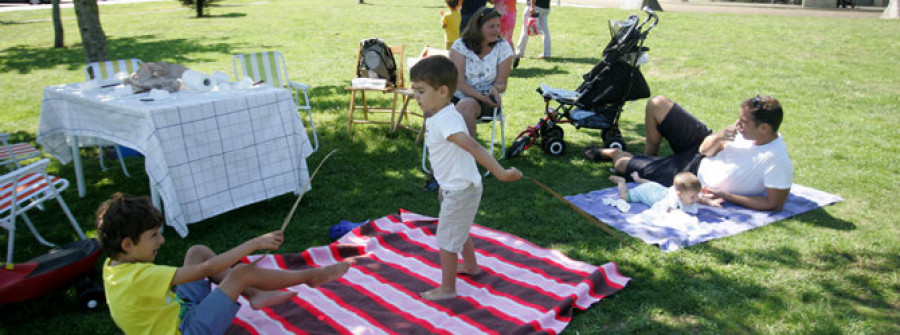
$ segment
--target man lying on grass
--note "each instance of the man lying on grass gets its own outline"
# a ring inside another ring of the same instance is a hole
[[[678,172],[688,171],[696,174],[704,186],[704,193],[714,199],[721,199],[750,209],[778,211],[784,206],[793,182],[793,167],[784,142],[777,131],[783,118],[782,107],[774,97],[758,95],[741,103],[739,119],[733,124],[715,133],[679,105],[660,95],[648,101],[645,114],[646,144],[645,155],[635,155],[616,148],[602,149],[601,154],[606,158],[611,159],[617,172],[627,175],[638,172],[641,177],[669,186]],[[673,155],[664,157],[656,156],[663,138],[669,142]],[[596,158],[589,155],[594,150],[584,152],[590,158]]]

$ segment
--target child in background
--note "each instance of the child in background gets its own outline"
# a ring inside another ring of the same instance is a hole
[[[127,334],[223,334],[231,324],[240,306],[236,301],[242,293],[253,308],[258,309],[283,303],[294,297],[296,292],[279,290],[283,288],[303,284],[315,287],[342,276],[350,268],[347,261],[324,267],[290,271],[260,268],[253,265],[240,263],[241,258],[259,249],[276,249],[282,244],[283,236],[279,230],[253,239],[217,256],[209,247],[195,245],[188,250],[181,267],[158,265],[153,263],[164,240],[159,230],[163,221],[162,215],[146,197],[133,197],[117,192],[99,207],[97,214],[97,228],[101,247],[109,256],[104,263],[102,271],[105,291],[110,313],[116,325]],[[219,285],[211,290],[210,281]],[[176,287],[175,293],[170,289]]]
[[[543,52],[537,58],[549,58],[551,55],[551,40],[548,21],[550,12],[550,0],[527,0],[526,3],[527,8],[524,12],[523,17],[523,23],[520,36],[516,50],[516,57],[513,63],[513,68],[517,68],[521,58],[525,57],[525,50],[527,46],[529,37],[527,30],[528,17],[533,17],[537,19],[537,25],[543,37]]]
[[[515,27],[516,17],[516,0],[489,0],[494,5],[494,9],[501,14],[500,36],[508,42],[514,49],[515,47],[512,41],[513,31]]]
[[[458,80],[458,72],[454,63],[446,56],[431,56],[417,62],[410,70],[410,77],[415,98],[427,118],[425,139],[429,152],[429,159],[440,188],[439,198],[440,208],[436,238],[439,249],[442,277],[440,287],[419,293],[423,299],[432,300],[453,298],[457,297],[456,284],[456,273],[476,275],[482,272],[475,257],[474,246],[469,233],[477,212],[483,188],[476,161],[487,169],[500,180],[508,182],[519,180],[523,174],[515,168],[504,169],[490,153],[470,136],[463,118],[451,102]],[[462,269],[458,266],[460,251],[463,259]]]
[[[630,190],[627,189],[625,179],[620,176],[610,175],[609,179],[617,184],[619,199],[632,203],[640,202],[656,210],[667,212],[675,210],[680,210],[686,213],[696,215],[698,211],[697,203],[720,207],[722,199],[712,200],[700,196],[702,188],[699,180],[692,172],[680,172],[673,178],[673,186],[668,188],[658,183],[641,178],[635,171],[631,176],[639,185]]]
[[[461,15],[458,9],[459,0],[444,0],[449,10],[448,12],[441,11],[442,19],[442,27],[445,32],[445,49],[449,50],[454,41],[459,38],[460,32],[460,27]]]

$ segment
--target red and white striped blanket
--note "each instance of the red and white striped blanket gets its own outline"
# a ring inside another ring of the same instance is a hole
[[[616,265],[610,262],[599,267],[571,259],[557,251],[542,248],[511,234],[476,225],[471,230],[479,265],[485,271],[475,276],[458,276],[458,298],[434,301],[420,300],[418,293],[439,286],[441,275],[438,251],[435,246],[436,219],[401,210],[400,215],[389,215],[357,228],[331,245],[311,248],[299,254],[268,255],[257,265],[272,268],[294,269],[328,265],[349,258],[354,259],[354,264],[345,276],[314,289],[304,285],[288,288],[299,293],[288,303],[257,311],[252,310],[246,301],[241,301],[242,306],[229,332],[233,334],[281,334],[285,333],[320,334],[525,334],[538,333],[555,334],[561,332],[572,318],[573,308],[584,310],[594,303],[622,289],[631,279],[619,273]],[[244,261],[252,261],[261,256],[250,256]]]

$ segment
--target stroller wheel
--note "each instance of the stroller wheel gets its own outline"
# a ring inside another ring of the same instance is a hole
[[[627,150],[626,149],[625,142],[620,138],[613,140],[606,145],[607,148],[618,148],[623,151]]]
[[[511,145],[507,150],[506,155],[507,158],[513,158],[519,155],[531,144],[532,140],[531,135],[524,134],[517,138]]]
[[[550,139],[554,138],[558,138],[562,139],[564,137],[564,133],[563,129],[559,126],[558,125],[554,125],[554,126],[547,129],[543,132],[542,137],[543,141],[547,141]]]
[[[624,140],[621,135],[621,133],[617,127],[612,127],[614,128],[605,129],[601,132],[601,136],[603,140],[605,147],[610,148],[618,148],[623,151],[627,150],[626,149],[626,145]]]
[[[566,144],[562,138],[563,137],[553,137],[551,138],[546,138],[542,143],[542,149],[547,153],[553,156],[560,156],[565,153]]]

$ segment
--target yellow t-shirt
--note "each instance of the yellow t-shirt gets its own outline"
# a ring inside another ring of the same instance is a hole
[[[117,326],[128,335],[142,334],[180,334],[178,328],[181,322],[179,315],[182,303],[170,289],[172,280],[176,271],[176,267],[158,265],[151,263],[128,263],[111,266],[109,257],[104,262],[102,273],[107,302],[112,317]]]
[[[445,39],[446,49],[449,50],[453,42],[460,37],[460,31],[461,15],[458,10],[450,10],[452,11],[445,12],[442,18],[442,22],[444,26],[445,34]]]

